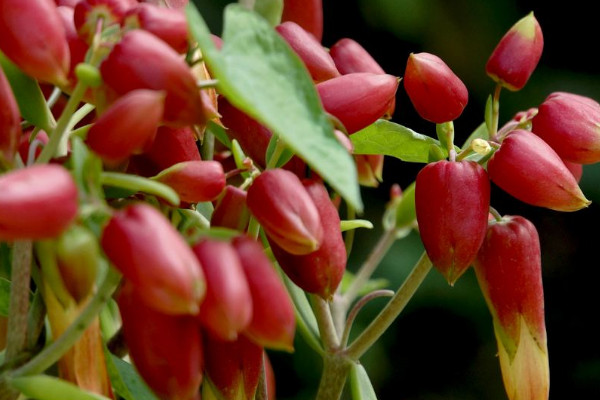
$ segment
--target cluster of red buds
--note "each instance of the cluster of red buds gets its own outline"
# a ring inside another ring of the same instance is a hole
[[[275,399],[275,381],[267,351],[293,352],[297,327],[325,360],[317,399],[338,399],[348,376],[354,377],[355,399],[373,390],[359,359],[395,318],[433,265],[452,286],[472,265],[494,322],[504,383],[510,400],[548,400],[549,378],[539,237],[534,224],[520,216],[502,216],[491,206],[491,183],[527,204],[559,211],[577,211],[591,204],[579,187],[582,165],[600,162],[600,104],[591,98],[564,92],[551,93],[540,106],[520,113],[498,129],[500,89],[521,90],[538,64],[544,44],[541,29],[532,12],[515,24],[499,42],[485,68],[497,85],[486,111],[485,128],[460,148],[454,145],[454,123],[468,103],[468,89],[441,58],[429,53],[409,54],[402,84],[420,117],[436,124],[438,140],[426,138],[431,145],[413,185],[402,192],[395,187],[388,209],[396,213],[381,243],[354,277],[346,271],[355,227],[369,227],[346,202],[347,221],[341,219],[343,192],[295,149],[261,111],[235,97],[237,81],[228,81],[226,58],[237,50],[280,48],[287,50],[264,61],[275,71],[287,62],[299,68],[281,74],[307,84],[306,106],[355,168],[349,187],[376,186],[381,182],[385,151],[365,152],[355,149],[355,138],[382,122],[392,125],[401,78],[386,73],[365,48],[351,38],[342,38],[328,48],[322,45],[323,15],[321,0],[260,2],[229,7],[266,36],[254,43],[246,33],[210,37],[208,49],[192,22],[200,16],[188,1],[87,0],[0,0],[0,259],[10,259],[10,306],[0,380],[0,398],[90,398],[137,398],[136,372],[158,398],[168,400],[213,399]],[[379,261],[405,227],[417,228],[426,251],[411,276],[399,291],[376,290],[355,301]],[[394,295],[378,318],[348,345],[355,314],[372,298]],[[255,76],[256,82],[243,83],[254,90],[271,77]],[[43,373],[56,363],[56,380]]]

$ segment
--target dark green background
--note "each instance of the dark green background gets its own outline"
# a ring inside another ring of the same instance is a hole
[[[586,1],[553,3],[545,1],[444,0],[360,0],[324,1],[324,46],[329,47],[342,37],[354,38],[367,49],[388,73],[402,77],[408,54],[426,51],[440,56],[469,88],[469,103],[462,116],[455,121],[456,141],[459,145],[482,121],[485,101],[495,85],[485,74],[485,62],[500,38],[519,19],[533,10],[544,32],[545,46],[540,63],[526,87],[518,92],[502,91],[500,118],[501,125],[518,111],[539,105],[551,91],[569,91],[600,100],[600,69],[596,60],[598,45],[597,18]],[[407,308],[381,340],[363,359],[380,399],[423,400],[502,400],[507,398],[503,389],[490,317],[472,272],[468,272],[452,289],[433,271]],[[573,213],[562,213],[528,206],[513,199],[493,186],[492,205],[503,214],[521,215],[531,220],[538,229],[541,241],[551,379],[551,399],[600,399],[600,329],[596,325],[600,300],[599,279],[600,165],[584,166],[581,188],[593,204],[587,209]],[[320,361],[299,337],[294,355],[270,352],[277,379],[278,400],[313,399],[320,372]],[[363,261],[381,229],[381,213],[392,183],[408,186],[422,166],[386,158],[383,184],[378,189],[364,189],[363,196],[368,206],[364,217],[376,224],[373,231],[359,231],[349,267],[353,270]],[[391,288],[397,288],[422,251],[422,246],[417,236],[413,234],[395,244],[375,276],[389,279]],[[397,96],[397,108],[393,120],[424,134],[435,136],[435,126],[419,119],[400,84]],[[219,33],[222,6],[230,1],[197,0],[200,9],[215,33]],[[385,302],[379,299],[363,311],[359,323],[367,321]]]

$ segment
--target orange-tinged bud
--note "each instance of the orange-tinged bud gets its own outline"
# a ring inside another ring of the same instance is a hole
[[[244,334],[263,347],[288,351],[293,351],[293,344],[295,332],[295,319],[294,306],[282,281],[259,243],[245,236],[235,237],[232,242],[237,252],[243,268],[251,291],[253,308],[252,319]]]
[[[133,154],[142,152],[143,149],[151,145],[163,115],[165,99],[165,93],[161,91],[138,89],[128,93],[118,99],[102,114],[89,130],[86,139],[86,144],[105,161],[112,164],[116,164],[125,160]]]
[[[541,258],[539,238],[536,228],[531,222],[520,216],[506,216],[499,221],[491,221],[484,241],[478,254],[474,267],[478,281],[493,318],[495,335],[498,343],[499,356],[503,379],[510,400],[548,400],[549,376],[548,355],[544,313],[544,300],[541,273]]]
[[[67,41],[64,28],[55,3],[51,0],[3,0],[0,15],[0,50],[25,73],[38,80],[59,85],[66,85],[70,61],[69,47]]]
[[[492,181],[502,189],[514,197],[526,203],[559,211],[574,211],[587,207],[590,203],[583,194],[575,178],[558,155],[548,144],[535,134],[525,130],[515,130],[506,136],[500,147],[489,160],[487,166],[489,176]]]
[[[454,73],[442,59],[435,55],[428,53],[411,53],[408,59],[403,80],[405,89],[413,105],[418,113],[423,119],[439,124],[457,119],[462,113],[468,101],[468,90],[462,81]]]
[[[600,104],[591,98],[570,93],[556,92],[549,95],[538,108],[538,112],[532,121],[532,131],[550,145],[562,159],[579,164],[592,164],[600,161]]]
[[[323,11],[322,0],[284,0],[284,4],[281,21],[293,21],[312,34],[319,42],[322,40],[323,32]]]
[[[316,206],[324,229],[323,241],[319,249],[311,253],[303,255],[293,255],[282,249],[274,243],[271,244],[272,251],[281,267],[294,283],[307,292],[317,294],[327,300],[331,299],[341,281],[346,267],[347,255],[343,238],[340,228],[340,219],[337,209],[330,199],[329,194],[323,183],[319,181],[306,179],[303,184]]]
[[[489,58],[486,65],[486,72],[493,80],[499,83],[504,87],[510,90],[515,91],[522,89],[525,85],[536,67],[541,57],[544,41],[541,29],[539,24],[532,11],[513,25],[500,41]]]
[[[219,199],[217,201],[211,217],[211,226],[231,228],[240,231],[245,231],[248,225],[250,214],[246,204],[247,193],[243,190],[231,185],[227,185]]]
[[[226,184],[225,175],[222,164],[216,161],[188,161],[176,164],[163,171],[152,178],[167,185],[174,189],[178,194],[181,200],[190,203],[195,203],[215,200],[223,190]]]
[[[78,197],[77,188],[69,171],[57,164],[47,164],[43,165],[36,165],[10,172],[0,176],[0,239],[8,241],[26,239],[36,240],[55,237],[64,231],[76,217],[78,208]]]
[[[163,215],[151,206],[144,203],[137,203],[115,213],[103,231],[101,239],[102,248],[110,260],[134,286],[148,306],[167,314],[197,314],[202,300],[205,294],[205,281],[200,265],[191,249],[180,235]]]
[[[129,354],[137,370],[148,385],[162,400],[190,400],[197,399],[203,377],[204,359],[201,334],[197,317],[186,315],[169,315],[159,312],[148,306],[140,296],[139,291],[126,281],[118,296],[118,303],[123,323],[122,327],[125,342],[129,350]]]
[[[1,67],[0,68],[0,167],[5,166],[11,166],[18,148],[22,132],[20,124],[21,120],[20,112],[15,98],[10,85]]]
[[[140,28],[152,33],[164,41],[176,51],[179,53],[185,53],[188,48],[189,34],[185,14],[182,9],[161,7],[155,4],[141,3],[132,8],[125,14],[122,24],[125,29],[131,29]]]
[[[384,160],[384,155],[374,154],[355,154],[353,157],[357,168],[358,180],[360,185],[368,187],[378,187],[380,182],[382,181],[383,166]]]
[[[237,339],[239,333],[249,325],[252,317],[252,299],[250,289],[243,269],[237,253],[233,246],[229,242],[214,240],[204,240],[193,246],[193,250],[203,269],[207,284],[206,296],[200,308],[199,318],[205,328],[221,340],[231,341]]]
[[[317,208],[298,177],[292,172],[280,168],[263,171],[254,181],[248,190],[247,199],[247,205],[250,211],[262,226],[270,239],[271,239],[288,252],[294,254],[307,254],[318,249],[323,239],[323,229]]]

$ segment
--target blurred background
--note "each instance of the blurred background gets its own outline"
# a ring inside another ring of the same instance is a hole
[[[499,124],[511,119],[516,112],[537,106],[553,91],[568,91],[600,100],[600,68],[596,60],[598,39],[597,18],[588,1],[574,0],[559,5],[545,1],[483,0],[324,0],[324,46],[329,47],[345,36],[360,42],[388,73],[402,77],[408,55],[424,51],[440,56],[463,81],[469,90],[469,105],[455,123],[458,146],[483,120],[485,101],[495,86],[485,73],[485,63],[498,41],[517,20],[533,11],[542,28],[546,45],[539,65],[524,89],[518,92],[502,91]],[[378,344],[362,359],[380,399],[421,400],[505,400],[491,319],[471,269],[452,288],[433,270],[409,304]],[[513,199],[493,185],[491,205],[503,214],[524,216],[534,223],[540,234],[551,379],[550,399],[600,399],[600,330],[597,323],[600,292],[598,285],[600,274],[598,227],[600,223],[600,165],[585,166],[580,186],[592,204],[589,208],[573,213],[562,213],[528,206]],[[348,269],[355,271],[373,246],[381,229],[381,215],[392,184],[397,183],[403,188],[412,182],[422,165],[406,163],[386,157],[383,183],[377,188],[363,188],[363,196],[368,208],[362,217],[374,222],[374,230],[358,230]],[[278,400],[313,399],[320,374],[320,360],[298,335],[295,354],[269,353],[276,375]],[[405,239],[397,241],[374,276],[387,279],[392,290],[398,287],[424,249],[417,235],[411,234]],[[435,126],[418,118],[401,84],[398,91],[396,110],[393,121],[435,138]],[[219,33],[222,7],[232,1],[196,0],[198,5],[215,33]],[[377,299],[360,313],[354,332],[369,321],[386,302]]]

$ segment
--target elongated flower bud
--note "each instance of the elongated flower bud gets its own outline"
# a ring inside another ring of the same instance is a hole
[[[559,156],[565,160],[580,164],[592,164],[600,161],[600,104],[591,98],[570,93],[556,92],[549,95],[538,108],[538,112],[532,121],[532,131],[543,139],[556,151]]]
[[[320,43],[323,35],[323,11],[322,0],[284,0],[284,4],[282,16],[282,22],[289,21],[293,21],[312,34]]]
[[[1,4],[2,10],[0,14],[0,50],[25,73],[38,80],[59,85],[66,85],[69,68],[70,54],[64,28],[55,3],[51,0],[3,0]],[[27,26],[31,29],[23,29]]]
[[[190,203],[197,203],[215,200],[225,187],[226,182],[222,164],[216,161],[189,161],[176,164],[163,171],[153,178],[154,179],[171,187],[177,192],[181,200]]]
[[[183,238],[172,226],[166,218],[150,205],[140,203],[128,207],[114,214],[102,233],[101,245],[110,260],[134,286],[148,306],[167,314],[197,314],[205,292],[205,283],[201,268],[194,254]]]
[[[404,87],[413,105],[418,113],[423,119],[439,124],[457,119],[462,113],[468,101],[468,90],[462,81],[454,73],[442,59],[435,55],[428,53],[411,53],[407,62],[404,78]]]
[[[145,149],[143,154],[135,157],[137,159],[141,158],[144,163],[149,165],[148,167],[147,176],[152,176],[157,174],[161,171],[181,162],[194,161],[201,161],[201,156],[196,141],[195,135],[191,127],[175,128],[160,126],[157,131],[151,146]]]
[[[286,21],[277,26],[275,29],[291,47],[297,55],[301,58],[308,70],[314,82],[321,82],[340,75],[331,56],[316,38],[296,23],[291,21]]]
[[[515,91],[522,89],[530,78],[538,63],[543,50],[544,41],[541,29],[539,24],[532,11],[513,25],[500,41],[489,58],[486,65],[486,72],[493,80],[499,83],[504,87],[510,90]]]
[[[590,201],[586,199],[574,177],[554,150],[538,136],[528,131],[522,130],[517,130],[510,133],[502,142],[500,147],[489,160],[487,169],[491,180],[502,189],[514,197],[526,203],[559,211],[576,211],[589,205]]]
[[[377,187],[382,180],[383,167],[384,161],[384,155],[376,154],[355,154],[353,156],[357,169],[358,179],[359,185],[370,187]]]
[[[251,291],[253,308],[252,319],[244,334],[263,347],[288,351],[293,351],[293,344],[295,332],[295,321],[294,306],[282,281],[259,243],[245,236],[235,237],[232,242],[237,252],[243,268]]]
[[[492,221],[475,262],[474,267],[479,284],[493,318],[494,330],[498,345],[500,363],[505,387],[510,400],[547,400],[549,388],[549,372],[544,315],[544,299],[541,275],[541,262],[540,245],[537,231],[531,222],[519,216],[506,216],[500,221]]]
[[[165,96],[164,92],[149,90],[139,89],[130,92],[121,97],[107,109],[89,129],[86,139],[86,144],[105,161],[115,164],[125,160],[133,154],[142,152],[143,149],[151,145],[163,115]]]
[[[231,228],[242,232],[246,230],[249,220],[250,214],[246,204],[247,193],[243,190],[231,185],[227,185],[224,191],[216,203],[211,218],[211,226]]]
[[[366,127],[385,115],[391,104],[395,100],[395,96],[399,83],[399,79],[389,74],[377,74],[364,72],[362,73],[353,73],[333,78],[317,84],[317,89],[324,108],[328,112],[340,120],[350,135]]]
[[[22,132],[20,124],[21,118],[19,108],[9,83],[1,67],[0,68],[0,166],[11,166],[18,148]]]
[[[233,246],[229,242],[214,240],[204,240],[194,246],[193,250],[201,265],[207,282],[207,291],[206,296],[201,306],[199,317],[205,328],[220,339],[228,341],[237,339],[239,333],[243,331],[250,323],[252,316],[252,299],[250,289],[243,269],[237,253]]]
[[[262,226],[269,237],[285,250],[293,254],[306,254],[318,249],[323,239],[323,229],[317,208],[298,177],[289,171],[281,169],[272,169],[265,171],[258,176],[248,190],[247,201],[248,208]]]
[[[106,59],[102,62],[100,69],[104,83],[119,95],[138,89],[164,90],[166,93],[164,119],[165,123],[174,126],[183,126],[196,124],[201,125],[205,123],[208,117],[206,108],[196,86],[196,82],[189,68],[181,56],[162,40],[150,33],[143,30],[133,30],[126,33],[120,42],[116,44]]]
[[[64,231],[76,217],[78,206],[78,195],[76,185],[69,171],[57,164],[47,164],[45,165],[35,165],[23,169],[15,170],[0,176],[0,239],[8,241],[26,239],[36,240],[55,237]]]
[[[467,269],[475,258],[486,233],[490,199],[490,184],[485,170],[475,162],[468,161],[452,162],[443,160],[426,165],[417,175],[415,190],[415,209],[420,235],[427,253],[433,264],[444,276],[451,286]]]
[[[142,3],[130,9],[125,15],[122,24],[126,29],[132,29],[139,28],[150,32],[164,41],[177,52],[182,54],[186,52],[188,48],[189,35],[187,25],[185,14],[181,9],[161,7],[154,4]]]
[[[323,242],[317,251],[304,255],[293,255],[280,248],[275,242],[271,244],[272,250],[280,266],[292,281],[306,292],[315,293],[327,300],[331,299],[340,283],[346,267],[347,255],[344,242],[340,228],[340,219],[337,209],[332,202],[326,189],[322,182],[305,179],[303,184],[317,207],[324,231]]]
[[[135,287],[126,281],[118,295],[118,303],[123,323],[123,333],[125,341],[129,350],[129,354],[137,370],[148,385],[161,399],[170,400],[185,400],[196,399],[202,382],[204,366],[204,359],[201,334],[197,317],[186,315],[170,315],[159,312],[148,306]]]
[[[75,68],[79,63],[84,62],[86,54],[90,46],[78,35],[74,22],[74,9],[71,7],[62,5],[57,8],[63,24],[69,48],[70,55],[69,78],[71,82],[70,86],[74,86],[75,74]]]

